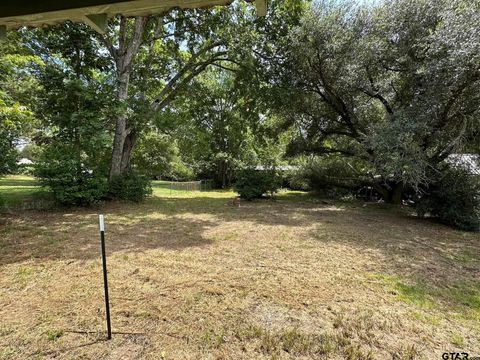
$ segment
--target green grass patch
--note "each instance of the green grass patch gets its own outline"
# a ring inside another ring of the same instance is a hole
[[[423,282],[410,279],[403,278],[399,276],[386,274],[373,274],[371,277],[387,287],[390,293],[394,294],[398,300],[409,304],[413,304],[425,308],[432,308],[436,306],[427,287]]]
[[[50,207],[53,203],[51,195],[46,189],[42,187],[36,179],[30,176],[20,175],[11,175],[0,178],[0,210],[17,209],[23,207],[27,209],[36,208],[40,209]],[[216,199],[224,204],[223,200],[235,198],[238,194],[231,189],[217,189],[205,191],[187,190],[179,190],[171,188],[171,182],[167,181],[156,180],[152,182],[153,196],[157,198],[167,198],[196,199],[205,203],[205,205],[211,205],[211,200]],[[274,197],[279,200],[289,202],[294,202],[315,201],[315,197],[309,193],[298,191],[282,190]]]
[[[15,353],[15,348],[8,346],[5,348],[0,350],[0,359],[11,359]]]
[[[461,253],[456,254],[452,254],[450,258],[453,260],[458,263],[467,264],[478,261],[478,259],[470,250],[466,249],[465,249],[460,252]]]
[[[47,334],[47,339],[50,341],[54,341],[58,340],[62,335],[63,337],[64,331],[62,330],[48,330],[46,334]]]
[[[422,312],[415,311],[411,313],[411,317],[415,320],[420,321],[424,323],[429,324],[434,326],[438,326],[440,322],[440,317],[432,315],[427,314]]]
[[[10,334],[13,333],[14,329],[9,326],[5,325],[0,325],[0,336],[5,336]]]
[[[236,193],[229,189],[223,190],[210,190],[206,191],[190,190],[181,190],[172,188],[172,183],[168,181],[154,180],[152,184],[153,195],[159,197],[170,197],[193,198],[201,198],[210,197],[219,198],[227,198],[236,196]]]
[[[20,267],[17,271],[15,278],[16,282],[22,289],[26,287],[28,284],[34,273],[34,269],[27,267]]]
[[[338,344],[336,344],[333,337],[328,335],[307,333],[303,332],[296,328],[289,328],[281,330],[273,331],[251,324],[237,327],[234,331],[234,337],[242,342],[247,341],[255,341],[257,344],[257,350],[267,355],[276,356],[283,352],[296,356],[315,355],[325,355],[334,351]]]
[[[391,293],[395,294],[398,300],[410,304],[429,309],[445,308],[458,313],[460,317],[467,319],[480,320],[480,281],[466,281],[448,285],[448,286],[443,285],[427,284],[423,279],[405,278],[396,275],[382,274],[373,274],[369,276],[378,281],[388,289]]]
[[[458,347],[463,347],[464,345],[464,338],[460,335],[455,333],[453,334],[452,335],[450,341],[452,344]]]
[[[33,203],[39,204],[49,202],[51,201],[51,195],[44,189],[40,185],[33,177],[22,175],[12,175],[0,178],[0,209],[16,208],[29,203],[31,208]]]

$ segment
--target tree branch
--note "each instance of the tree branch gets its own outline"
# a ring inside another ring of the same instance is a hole
[[[179,70],[175,76],[171,78],[164,88],[156,98],[154,101],[153,109],[157,111],[165,106],[172,100],[170,100],[166,103],[165,101],[178,86],[176,86],[180,79],[191,70],[197,67],[202,69],[199,71],[194,71],[191,73],[195,76],[199,73],[211,63],[216,60],[216,57],[226,55],[228,52],[222,52],[216,53],[213,61],[209,61],[203,66],[204,62],[197,62],[198,58],[214,48],[225,44],[222,42],[214,42],[192,55],[183,68]],[[194,77],[189,75],[187,78],[188,80]]]
[[[171,86],[166,86],[162,91],[164,98],[157,97],[154,104],[154,110],[157,111],[164,108],[177,96],[178,92],[183,86],[187,84],[196,76],[206,69],[209,65],[214,63],[217,59],[213,58],[209,60],[195,65],[196,69],[193,71],[176,85],[175,87]]]
[[[120,56],[121,62],[119,69],[121,72],[126,71],[131,67],[132,61],[139,49],[142,44],[142,38],[144,31],[145,26],[148,19],[148,17],[139,16],[135,18],[134,31],[133,35],[125,49],[124,57]],[[122,36],[119,38],[122,39]]]

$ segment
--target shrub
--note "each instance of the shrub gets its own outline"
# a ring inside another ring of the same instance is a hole
[[[419,215],[423,217],[428,213],[436,217],[444,223],[448,224],[463,230],[472,231],[476,231],[480,230],[480,179],[474,177],[463,170],[457,169],[448,169],[439,180],[431,185],[428,190],[420,199],[416,204],[416,210]]]
[[[112,198],[127,200],[137,202],[143,201],[146,197],[152,194],[151,182],[146,176],[139,174],[132,170],[131,170],[125,174],[116,176],[111,179],[109,186],[109,197]]]
[[[50,181],[50,188],[52,189],[55,199],[64,205],[84,206],[88,206],[98,202],[104,198],[107,190],[107,183],[105,178],[97,177],[93,176],[87,172],[83,172],[79,177],[65,175],[60,181],[56,180]]]
[[[235,191],[237,191],[242,198],[249,200],[260,198],[265,194],[272,195],[281,187],[281,179],[274,170],[263,170],[261,171],[253,169],[240,170],[237,175],[237,179],[234,186]]]
[[[289,183],[291,188],[301,190],[312,190],[323,195],[332,196],[342,195],[352,192],[363,183],[358,174],[361,172],[354,169],[360,165],[348,161],[337,156],[323,156],[310,159],[301,164],[298,170],[292,172],[289,177]]]
[[[39,179],[42,185],[49,188],[52,193],[55,200],[63,205],[86,206],[93,204],[104,198],[107,192],[107,183],[105,177],[97,175],[85,167],[78,158],[76,150],[72,146],[66,145],[59,145],[46,148],[37,164],[36,163],[34,173]]]
[[[35,171],[35,166],[31,165],[18,165],[16,170],[16,174],[25,175],[34,175]]]
[[[183,163],[181,162],[176,162],[172,164],[172,170],[168,177],[166,177],[177,181],[190,181],[194,180],[195,176],[194,171]]]

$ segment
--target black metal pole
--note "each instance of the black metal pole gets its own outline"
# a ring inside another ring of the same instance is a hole
[[[105,248],[104,219],[104,215],[99,215],[100,230],[101,248],[102,257],[103,273],[104,284],[105,302],[106,311],[107,333],[107,339],[111,340],[112,336],[111,330],[110,311],[109,301],[108,286],[107,274],[106,255]]]

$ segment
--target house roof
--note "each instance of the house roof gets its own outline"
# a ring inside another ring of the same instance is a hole
[[[119,14],[127,16],[141,16],[161,14],[175,7],[184,8],[194,8],[209,7],[217,5],[229,5],[233,0],[107,0],[71,0],[67,1],[49,0],[15,0],[13,1],[1,1],[0,6],[0,38],[5,35],[7,29],[13,29],[23,26],[32,26],[37,27],[59,23],[69,20],[76,22],[83,22],[89,25],[98,32],[104,32],[107,19]],[[254,0],[257,8],[258,16],[266,15],[266,0]]]
[[[270,170],[274,169],[280,171],[289,171],[298,170],[299,167],[297,166],[286,165],[274,166],[269,166],[257,165],[255,168],[255,170],[259,170],[261,171],[266,170]]]
[[[17,161],[18,166],[19,165],[29,165],[33,164],[33,160],[32,162],[31,160],[27,158],[23,158]]]

